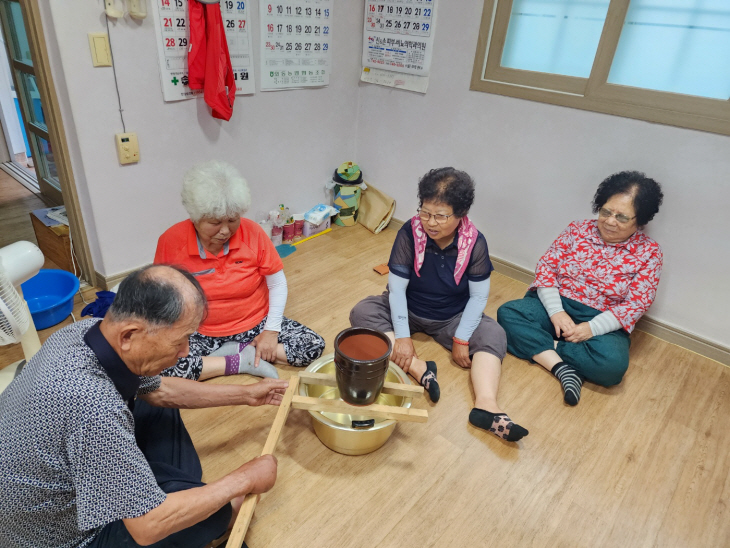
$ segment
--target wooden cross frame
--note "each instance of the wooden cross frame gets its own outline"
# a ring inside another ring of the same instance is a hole
[[[355,410],[358,415],[370,417],[412,422],[427,422],[429,412],[425,410],[375,404],[362,407],[354,407],[341,400],[315,398],[296,395],[300,384],[313,384],[327,386],[337,386],[335,377],[331,375],[303,371],[289,379],[289,385],[284,395],[264,446],[262,455],[273,454],[291,408],[349,414]],[[248,494],[244,500],[227,542],[228,548],[241,548],[258,500],[258,495]],[[385,382],[382,393],[411,398],[423,395],[423,387],[398,383]]]

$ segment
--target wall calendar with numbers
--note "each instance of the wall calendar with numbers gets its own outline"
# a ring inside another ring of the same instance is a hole
[[[188,1],[197,0],[151,0],[158,43],[158,57],[164,101],[177,101],[203,95],[203,90],[191,90],[188,86],[188,73],[187,62],[189,43]],[[253,94],[255,90],[251,35],[249,17],[249,2],[254,0],[221,0],[220,8],[236,85],[236,94]]]
[[[437,0],[365,0],[365,21],[363,37],[363,66],[425,76],[429,74],[433,48],[436,19],[436,8]]]
[[[261,28],[261,91],[323,86],[328,85],[331,71],[332,0],[259,0],[259,13]]]

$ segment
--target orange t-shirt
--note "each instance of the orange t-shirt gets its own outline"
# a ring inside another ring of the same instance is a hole
[[[208,314],[197,330],[202,334],[214,337],[232,335],[249,330],[259,324],[268,313],[269,297],[265,276],[273,274],[283,269],[283,264],[273,244],[258,224],[242,217],[240,226],[217,257],[204,249],[198,238],[194,225],[189,219],[172,226],[159,237],[154,264],[168,264],[182,267],[190,271],[200,283],[208,300]]]

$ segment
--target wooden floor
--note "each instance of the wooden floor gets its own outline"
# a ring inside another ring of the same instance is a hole
[[[449,353],[425,336],[416,335],[418,354],[437,360],[442,394],[440,403],[416,402],[431,414],[427,424],[401,423],[383,448],[367,456],[344,456],[330,451],[315,437],[307,411],[292,410],[278,446],[279,474],[274,490],[262,496],[246,540],[251,548],[392,547],[728,547],[730,538],[730,369],[717,363],[638,331],[632,336],[631,366],[622,384],[609,390],[587,383],[578,407],[565,406],[559,383],[544,370],[508,355],[504,362],[500,402],[512,418],[530,430],[530,435],[515,445],[471,427],[466,420],[474,399],[468,373],[451,362]],[[348,310],[363,297],[382,292],[387,281],[371,268],[386,261],[396,232],[389,229],[376,237],[361,226],[339,229],[301,245],[284,263],[289,285],[286,315],[308,324],[325,337],[329,353],[336,333],[349,326]],[[200,455],[208,482],[218,478],[260,453],[276,412],[275,408],[241,408],[182,411]],[[527,286],[495,273],[486,313],[494,317],[499,304],[522,296]],[[233,382],[248,382],[248,377],[237,377]],[[296,370],[287,366],[282,377]],[[230,378],[208,382],[232,382]]]
[[[559,383],[544,370],[508,355],[504,363],[500,402],[512,418],[530,430],[530,435],[517,444],[505,442],[470,426],[466,420],[474,399],[468,374],[450,361],[449,353],[424,336],[415,335],[418,354],[437,360],[442,396],[440,403],[414,402],[431,414],[427,424],[401,423],[383,448],[367,456],[350,457],[331,452],[315,437],[307,411],[292,410],[278,446],[279,474],[275,487],[261,498],[246,539],[250,548],[559,547],[702,547],[730,547],[730,368],[637,331],[632,337],[631,366],[622,384],[609,390],[587,383],[578,407],[564,406]],[[373,266],[386,261],[396,232],[389,229],[376,237],[362,227],[340,228],[299,246],[297,252],[284,260],[290,290],[286,314],[309,325],[324,336],[330,353],[334,336],[349,325],[348,312],[360,298],[383,291],[387,280],[371,270]],[[205,410],[187,410],[182,413],[202,460],[206,481],[213,481],[260,453],[277,409],[230,407]],[[494,317],[499,304],[522,296],[527,286],[494,272],[487,313]],[[251,383],[248,375],[209,381],[215,383]],[[0,366],[9,363],[8,347],[0,347]],[[283,367],[280,375],[289,376],[296,368]],[[59,326],[40,333],[44,339]]]
[[[37,243],[29,215],[32,210],[48,207],[39,197],[31,192],[5,172],[0,169],[0,248],[20,240],[26,240]]]
[[[29,190],[4,171],[0,170],[0,248],[21,240],[29,241],[37,245],[37,242],[29,214],[34,210],[50,207],[40,197]],[[53,261],[47,258],[43,268],[59,268]]]

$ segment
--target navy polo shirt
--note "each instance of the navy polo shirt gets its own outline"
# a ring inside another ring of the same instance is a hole
[[[400,228],[392,249],[388,266],[394,274],[408,279],[409,283],[406,292],[408,310],[415,315],[423,318],[442,321],[452,318],[464,310],[469,299],[468,281],[482,281],[489,278],[493,269],[489,256],[487,243],[484,235],[480,232],[473,248],[466,271],[457,286],[454,276],[458,251],[458,233],[454,236],[454,241],[443,250],[428,236],[420,276],[416,275],[414,268],[415,252],[414,240],[410,220]]]
[[[84,337],[84,341],[94,353],[119,393],[126,402],[131,411],[134,407],[134,402],[141,383],[141,378],[131,372],[112,347],[101,332],[100,327],[100,321],[91,327],[86,333]]]

